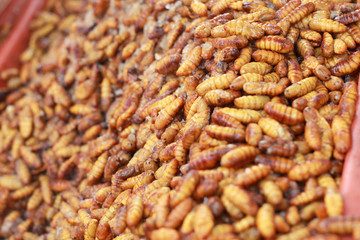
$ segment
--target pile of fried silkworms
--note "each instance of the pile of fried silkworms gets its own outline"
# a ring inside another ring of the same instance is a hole
[[[231,0],[49,0],[45,9],[30,24],[32,33],[27,50],[21,56],[21,69],[11,69],[0,74],[19,87],[7,95],[0,108],[0,237],[14,240],[61,239],[150,239],[154,240],[201,239],[319,239],[339,239],[340,235],[352,235],[358,240],[360,235],[360,217],[343,216],[343,201],[339,188],[344,158],[351,145],[351,127],[357,95],[357,81],[355,73],[360,63],[360,5],[346,0],[245,0],[241,1]]]

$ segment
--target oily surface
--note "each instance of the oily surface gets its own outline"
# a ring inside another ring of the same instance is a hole
[[[355,110],[357,83],[350,75],[356,73],[360,63],[360,27],[360,11],[356,3],[320,0],[314,1],[238,1],[226,0],[212,1],[188,0],[134,1],[100,0],[94,1],[72,0],[49,1],[45,10],[30,25],[33,33],[28,48],[21,56],[22,67],[1,72],[13,90],[0,105],[0,237],[10,239],[302,239],[339,239],[340,235],[353,234],[354,238],[359,238],[359,217],[343,216],[343,202],[339,187],[344,158],[351,145],[350,129]]]

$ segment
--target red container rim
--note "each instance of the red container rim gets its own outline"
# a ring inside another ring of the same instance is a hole
[[[358,86],[358,96],[356,106],[355,117],[354,117],[351,130],[352,134],[352,145],[349,151],[346,156],[341,180],[341,192],[344,198],[345,206],[345,215],[353,215],[360,216],[360,206],[359,202],[360,196],[360,191],[359,187],[360,181],[360,102],[359,98],[360,88],[360,77],[359,75]]]
[[[0,4],[0,16],[4,10],[5,13],[5,10],[10,2],[10,0],[2,0],[2,2]]]
[[[14,23],[12,30],[4,42],[0,47],[0,72],[6,69],[20,66],[19,55],[25,50],[27,46],[30,33],[29,24],[33,18],[45,5],[46,0],[11,0],[0,16],[0,25],[5,23],[9,21]],[[6,83],[0,79],[0,90],[6,88]]]

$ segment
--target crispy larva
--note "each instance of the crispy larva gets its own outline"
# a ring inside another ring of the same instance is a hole
[[[357,98],[357,83],[349,75],[358,70],[360,63],[359,4],[336,1],[262,0],[237,1],[163,0],[156,1],[98,0],[89,3],[85,0],[64,0],[49,4],[30,24],[32,35],[27,49],[21,56],[21,69],[9,69],[0,73],[12,90],[0,100],[0,238],[13,239],[245,239],[336,239],[344,234],[359,235],[359,217],[342,217],[345,203],[339,189],[339,181],[345,156],[351,146],[351,126]]]

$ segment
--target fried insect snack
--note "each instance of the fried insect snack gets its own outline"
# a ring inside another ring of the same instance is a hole
[[[236,0],[201,1],[197,0],[90,0],[47,1],[46,9],[29,24],[32,32],[28,47],[21,56],[22,67],[0,73],[13,89],[0,103],[0,238],[9,239],[259,239],[338,239],[342,235],[352,234],[358,239],[360,218],[344,215],[344,202],[339,189],[344,158],[351,146],[351,129],[357,97],[357,82],[351,75],[357,72],[360,64],[359,4],[343,0],[330,1]]]

